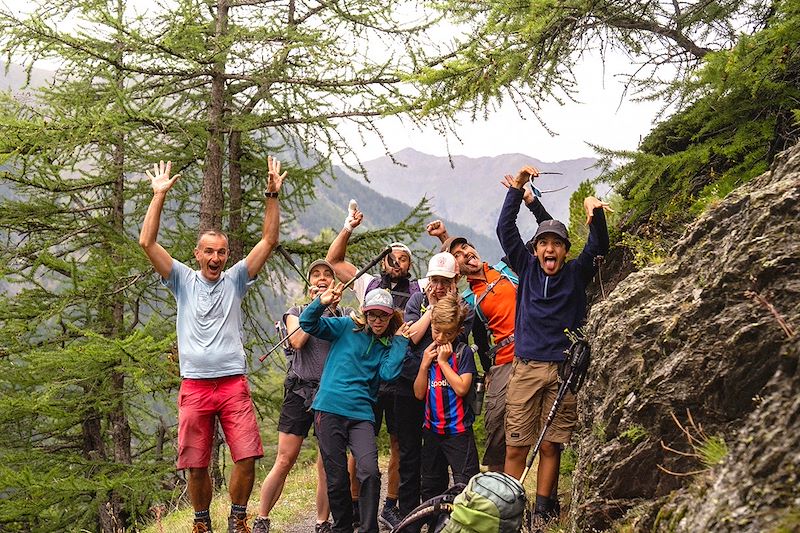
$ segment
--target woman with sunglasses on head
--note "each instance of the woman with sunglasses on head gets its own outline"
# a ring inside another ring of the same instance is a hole
[[[321,378],[318,392],[313,403],[315,431],[327,477],[328,496],[334,523],[333,532],[352,532],[352,512],[346,451],[350,450],[356,461],[357,476],[361,485],[359,501],[360,517],[360,533],[378,533],[377,517],[380,492],[380,472],[378,468],[373,407],[377,397],[380,381],[393,381],[400,373],[408,344],[409,325],[403,322],[402,315],[394,309],[391,294],[384,289],[374,289],[366,294],[360,313],[345,317],[322,317],[325,307],[340,302],[344,284],[339,283],[330,287],[309,305],[300,316],[300,327],[310,335],[332,343]]]

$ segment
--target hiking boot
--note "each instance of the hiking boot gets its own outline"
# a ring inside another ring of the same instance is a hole
[[[328,521],[324,521],[315,525],[315,533],[332,533],[332,524]],[[252,533],[256,533],[255,528],[254,528]]]
[[[213,533],[210,520],[208,522],[200,520],[194,521],[191,533]]]
[[[251,531],[247,524],[247,515],[239,516],[231,514],[228,519],[228,533],[251,533]]]
[[[253,523],[252,533],[269,533],[270,529],[270,520],[268,517],[264,518],[258,516]]]
[[[393,506],[389,507],[384,506],[384,507],[378,518],[379,522],[387,528],[392,529],[402,520],[402,517],[399,510],[397,506]]]

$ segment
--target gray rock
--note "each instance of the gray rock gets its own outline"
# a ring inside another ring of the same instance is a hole
[[[778,156],[771,170],[730,194],[690,226],[662,264],[631,274],[591,310],[587,333],[592,342],[593,367],[579,398],[580,427],[576,438],[579,456],[574,479],[570,522],[573,531],[597,531],[625,527],[624,531],[739,531],[800,530],[800,377],[798,373],[798,335],[791,341],[767,303],[797,332],[800,326],[800,144]],[[696,455],[703,447],[703,436],[723,438],[728,450],[719,464],[704,464]],[[698,441],[692,443],[676,420]]]

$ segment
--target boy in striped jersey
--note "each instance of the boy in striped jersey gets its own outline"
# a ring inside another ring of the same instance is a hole
[[[415,396],[420,400],[425,400],[425,417],[423,433],[421,495],[423,501],[443,493],[448,487],[448,464],[451,470],[454,482],[466,484],[468,480],[479,472],[478,455],[472,428],[475,416],[467,399],[476,369],[473,351],[464,343],[452,346],[462,329],[467,312],[467,307],[456,294],[448,294],[437,302],[431,313],[431,326],[433,341],[425,350],[414,385]]]

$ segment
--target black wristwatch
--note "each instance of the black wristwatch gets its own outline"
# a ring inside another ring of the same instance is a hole
[[[265,198],[277,198],[279,197],[279,193],[277,192],[270,192],[265,190],[264,193]]]

